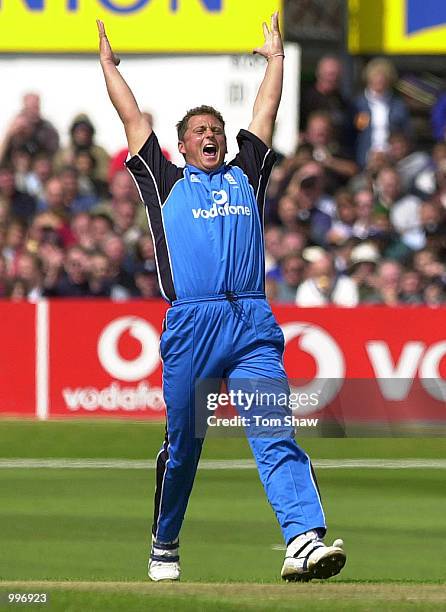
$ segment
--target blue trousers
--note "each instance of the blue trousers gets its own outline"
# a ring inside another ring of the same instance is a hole
[[[157,479],[153,531],[158,542],[174,542],[179,535],[196,473],[204,437],[201,432],[197,433],[197,380],[205,382],[205,388],[211,388],[214,381],[226,380],[228,390],[273,386],[282,391],[289,389],[283,364],[284,337],[263,295],[246,294],[212,299],[178,301],[167,313],[165,329],[161,337],[161,355],[163,362],[163,390],[167,411],[166,438],[157,458]],[[325,532],[325,519],[317,486],[309,457],[294,441],[294,427],[283,425],[270,433],[247,427],[248,438],[267,497],[276,515],[286,542],[309,529],[319,529]]]

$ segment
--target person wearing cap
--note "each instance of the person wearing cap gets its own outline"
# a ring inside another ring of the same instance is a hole
[[[95,166],[93,176],[102,181],[107,181],[108,177],[109,156],[106,150],[94,142],[95,129],[89,117],[84,112],[75,116],[70,127],[70,142],[68,146],[62,149],[56,154],[55,161],[55,167],[56,171],[67,165],[75,165],[76,153],[79,151],[89,151],[95,161]]]
[[[359,300],[361,303],[367,301],[375,295],[374,277],[377,265],[380,260],[380,254],[376,246],[370,242],[363,242],[352,249],[350,257],[349,275],[351,279],[355,281],[358,290]]]

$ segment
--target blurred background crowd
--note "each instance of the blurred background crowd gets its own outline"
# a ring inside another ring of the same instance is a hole
[[[270,178],[265,213],[266,285],[269,300],[279,303],[293,303],[303,306],[376,304],[441,306],[446,300],[446,96],[439,94],[431,106],[429,137],[418,138],[410,107],[394,86],[399,76],[390,60],[375,57],[365,65],[362,90],[347,99],[341,91],[343,61],[329,54],[318,61],[313,82],[302,88],[298,145],[293,157],[279,159]],[[144,208],[130,176],[124,166],[127,150],[105,151],[95,139],[95,128],[87,115],[74,116],[70,129],[68,147],[60,147],[60,136],[41,110],[45,101],[32,92],[25,95],[15,118],[0,134],[0,298],[36,301],[40,296],[85,298],[106,297],[117,300],[160,297],[154,251]]]

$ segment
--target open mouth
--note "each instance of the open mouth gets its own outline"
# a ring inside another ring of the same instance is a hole
[[[208,158],[215,158],[217,155],[217,147],[215,144],[207,143],[203,148],[203,155]]]

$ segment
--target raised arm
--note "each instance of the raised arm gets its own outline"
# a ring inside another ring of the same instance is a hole
[[[107,89],[110,99],[123,123],[125,129],[129,151],[132,156],[138,153],[152,131],[150,124],[141,112],[131,90],[117,68],[120,62],[119,58],[113,53],[105,31],[104,23],[97,19],[97,24],[99,35],[99,44],[100,62],[104,75]]]
[[[284,55],[283,44],[278,22],[278,11],[271,16],[271,29],[269,29],[266,23],[263,23],[263,29],[265,41],[263,46],[255,49],[253,53],[258,53],[267,59],[267,65],[265,75],[260,87],[255,101],[252,120],[249,126],[249,131],[255,134],[269,147],[271,148],[274,126],[282,92],[283,76],[283,67]]]

